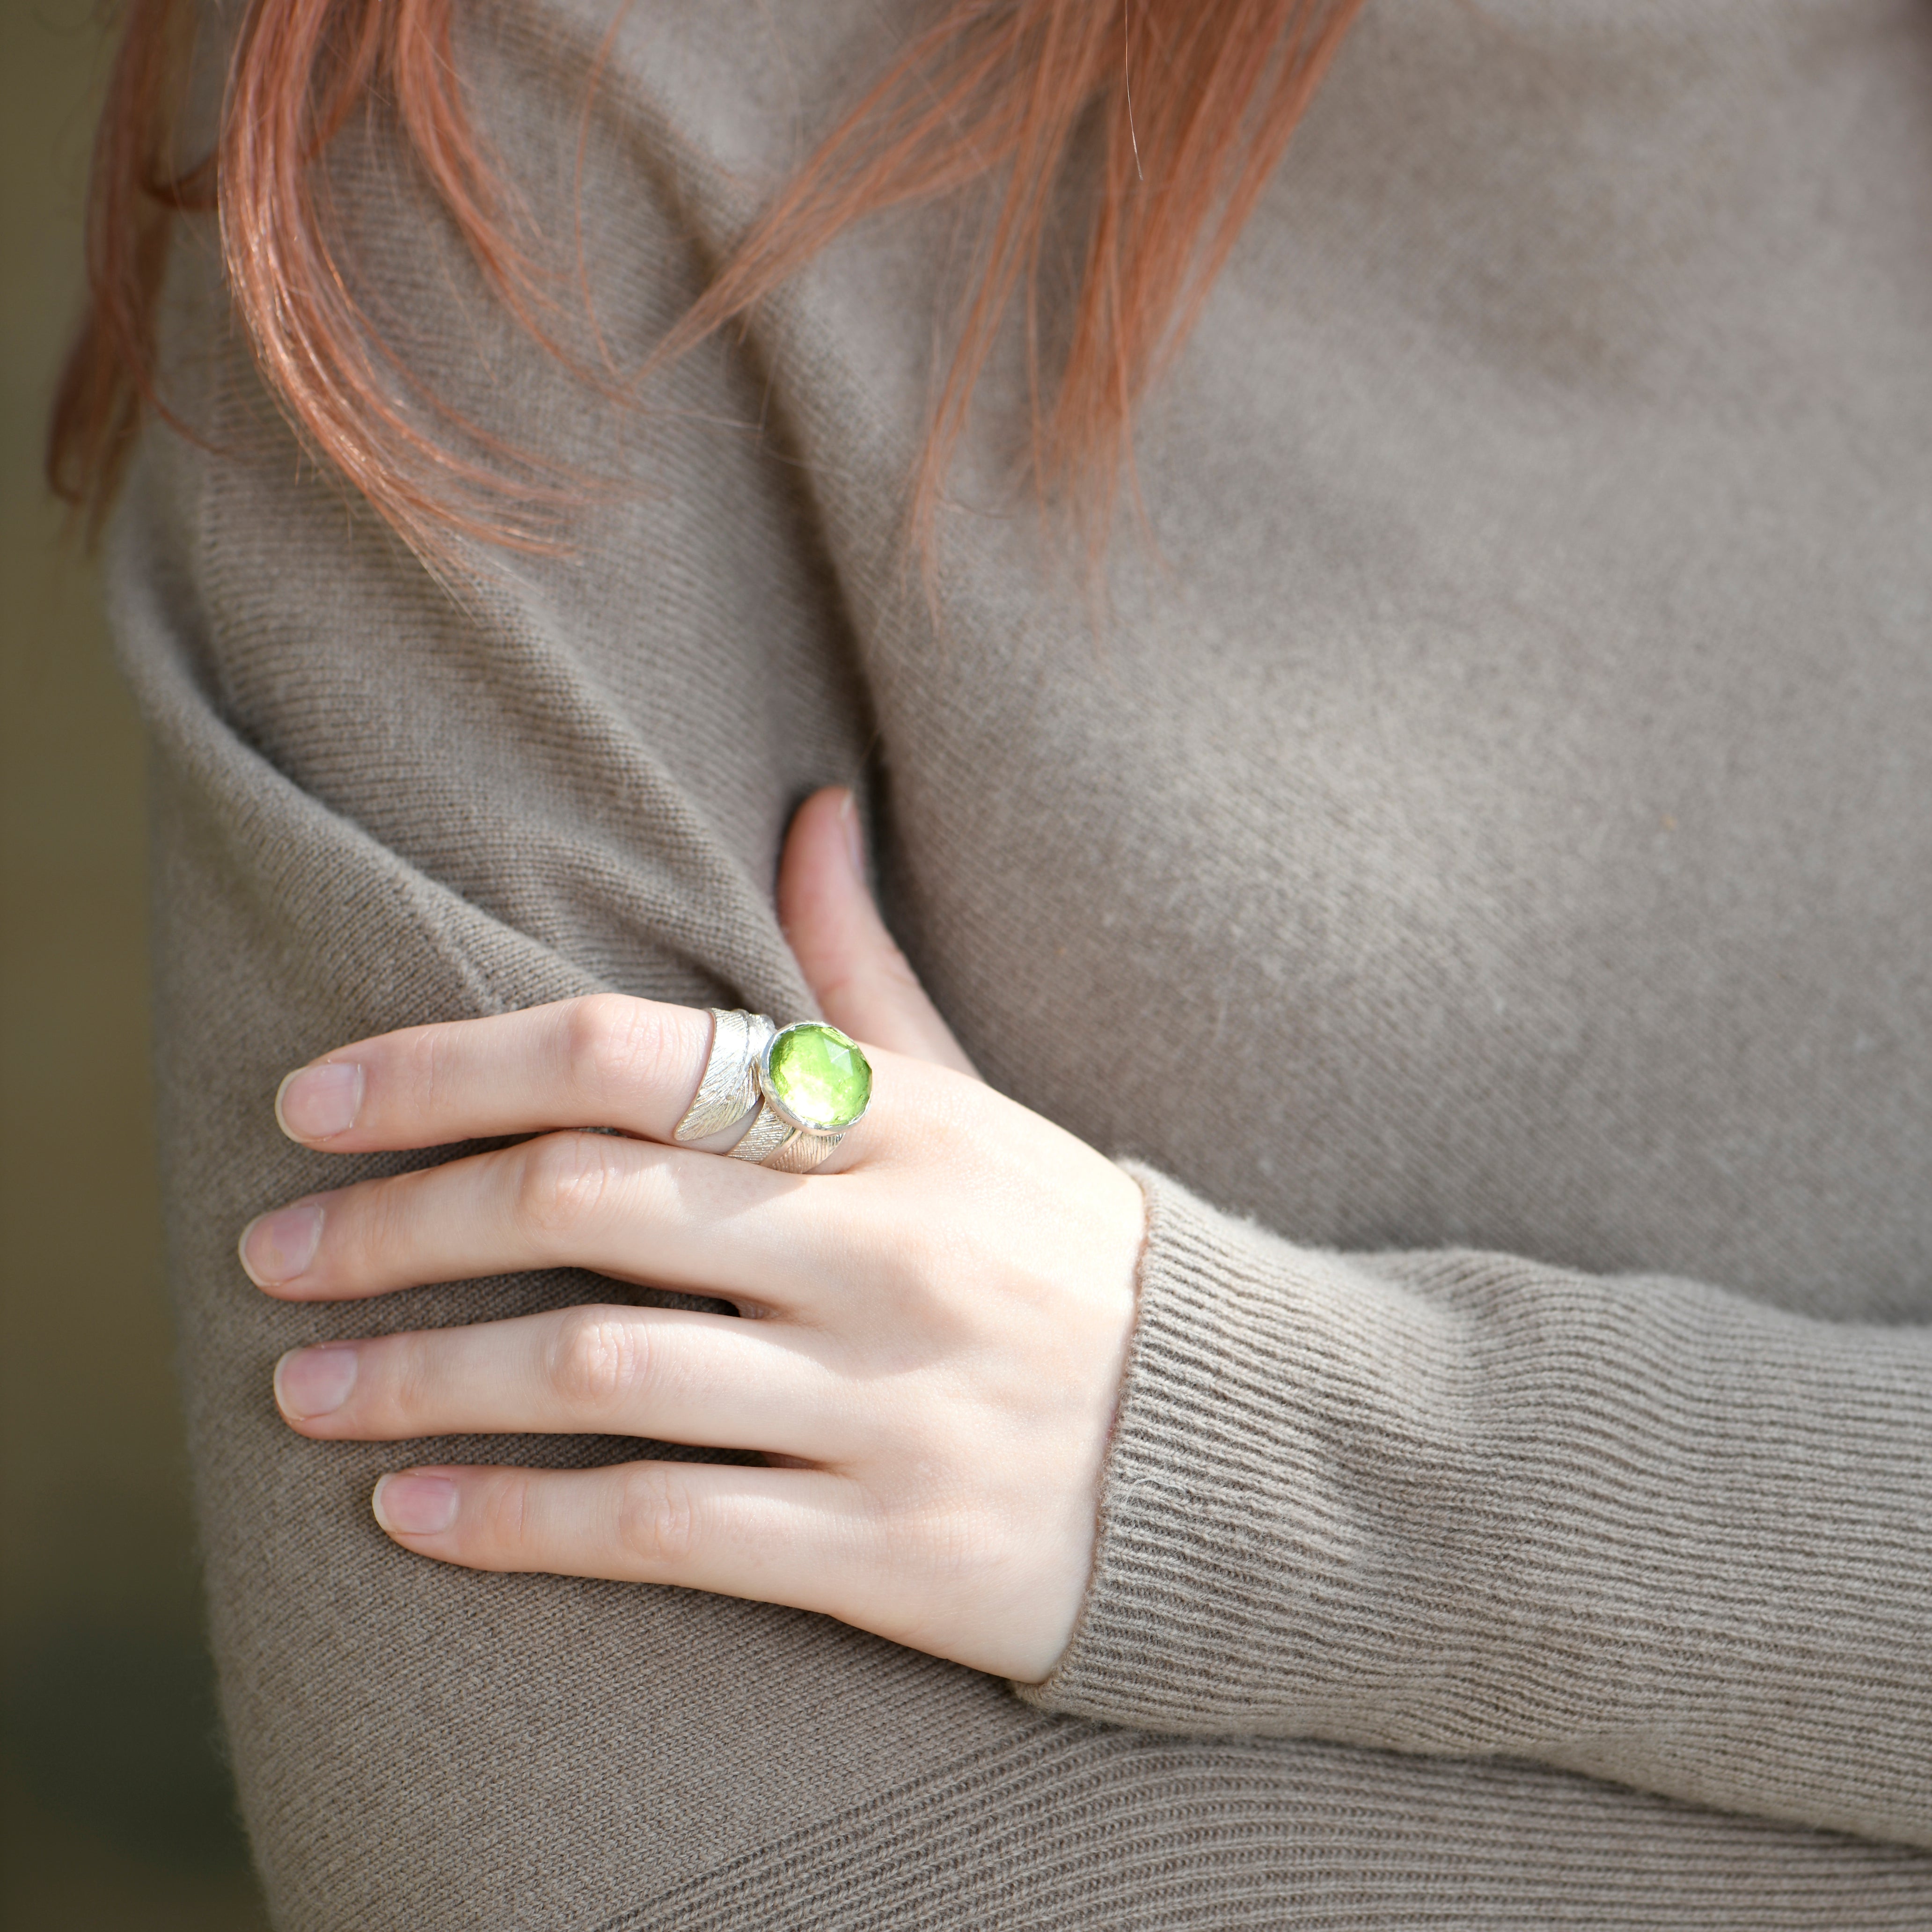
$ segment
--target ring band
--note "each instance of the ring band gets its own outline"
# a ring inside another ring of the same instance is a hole
[[[777,1030],[768,1016],[738,1010],[712,1010],[712,1034],[703,1076],[692,1104],[674,1132],[674,1140],[680,1144],[705,1138],[740,1122],[760,1103],[756,1069],[760,1053]]]
[[[867,1112],[871,1099],[872,1069],[862,1049],[840,1030],[823,1022],[808,1020],[774,1030],[760,1041],[753,1064],[757,1088],[763,1102],[748,1130],[730,1152],[731,1156],[782,1172],[806,1174],[820,1165]]]
[[[822,1136],[808,1133],[794,1126],[767,1102],[764,1104],[743,1137],[729,1151],[731,1158],[752,1162],[780,1172],[806,1172],[819,1165],[841,1142],[843,1135]]]

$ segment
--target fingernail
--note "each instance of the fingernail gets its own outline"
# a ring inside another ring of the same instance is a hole
[[[371,1502],[376,1520],[387,1532],[404,1535],[434,1534],[447,1530],[454,1524],[458,1509],[458,1489],[454,1481],[440,1477],[406,1474],[385,1476],[378,1481]]]
[[[275,1104],[277,1118],[286,1135],[298,1140],[325,1139],[341,1133],[353,1125],[364,1094],[364,1070],[360,1064],[342,1062],[304,1068],[286,1077],[278,1090]]]
[[[854,875],[862,882],[865,878],[865,859],[862,832],[856,807],[855,794],[850,790],[845,790],[839,810],[840,821],[845,833],[848,855]]]
[[[304,1274],[314,1261],[322,1230],[325,1210],[318,1204],[304,1202],[258,1217],[244,1229],[238,1246],[242,1264],[257,1286],[281,1285]]]
[[[274,1386],[278,1406],[292,1420],[310,1420],[330,1414],[341,1406],[356,1382],[359,1352],[352,1346],[324,1346],[289,1352],[276,1365]]]

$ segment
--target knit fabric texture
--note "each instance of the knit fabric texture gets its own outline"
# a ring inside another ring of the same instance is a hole
[[[1143,522],[1124,517],[1096,596],[1066,527],[1028,498],[1024,341],[1002,344],[952,482],[932,603],[907,566],[903,514],[976,204],[900,211],[850,236],[735,332],[616,408],[503,316],[377,113],[345,129],[329,162],[355,286],[441,403],[599,482],[563,555],[496,560],[446,587],[292,446],[230,324],[206,224],[184,218],[166,298],[165,389],[202,440],[148,435],[112,538],[116,629],[152,736],[160,1083],[181,1358],[226,1726],[262,1876],[283,1932],[1049,1928],[1917,1927],[1932,1923],[1932,21],[1917,0],[1415,0],[1369,7],[1138,434]],[[428,1287],[348,1307],[275,1303],[247,1285],[234,1244],[249,1216],[299,1192],[444,1156],[328,1160],[278,1135],[271,1100],[286,1070],[360,1036],[604,989],[802,1017],[812,1003],[770,902],[788,816],[824,783],[859,788],[889,922],[968,1051],[998,1087],[1133,1166],[1151,1221],[1089,1594],[1072,1647],[1044,1685],[1015,1688],[802,1612],[674,1590],[449,1570],[392,1546],[368,1508],[382,1471],[437,1458],[581,1465],[689,1449],[575,1437],[322,1444],[281,1426],[269,1390],[276,1356],[307,1341],[500,1317],[630,1291],[571,1271]],[[626,12],[600,71],[608,0],[493,0],[460,13],[463,82],[540,236],[582,254],[602,344],[634,364],[691,300],[760,202],[920,16],[868,0],[658,0]]]

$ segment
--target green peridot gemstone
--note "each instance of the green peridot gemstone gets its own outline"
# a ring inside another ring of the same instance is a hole
[[[862,1052],[839,1030],[819,1022],[800,1022],[780,1030],[768,1050],[765,1070],[766,1090],[782,1108],[810,1128],[823,1132],[838,1132],[850,1126],[864,1113],[870,1098],[872,1072]]]

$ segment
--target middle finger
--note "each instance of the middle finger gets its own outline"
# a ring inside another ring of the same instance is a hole
[[[251,1222],[240,1239],[242,1264],[257,1286],[284,1299],[358,1299],[423,1284],[556,1267],[585,1268],[616,1279],[796,1310],[866,1275],[867,1204],[861,1190],[844,1189],[835,1207],[818,1189],[773,1186],[762,1169],[717,1156],[595,1132],[567,1131],[410,1174],[365,1182],[299,1201]]]

